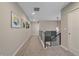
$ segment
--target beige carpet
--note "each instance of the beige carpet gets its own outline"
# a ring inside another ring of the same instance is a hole
[[[34,36],[36,37],[32,37],[31,41],[30,39],[28,45],[24,52],[24,56],[75,56],[73,54],[68,51],[65,50],[59,46],[50,47],[46,48],[43,48],[39,39],[37,38],[39,37]]]

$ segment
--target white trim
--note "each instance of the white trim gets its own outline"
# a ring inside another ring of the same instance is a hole
[[[41,39],[40,36],[39,39],[44,49],[44,43]]]
[[[17,49],[12,55],[13,56],[15,56],[18,52],[28,40],[31,39],[32,36],[30,36],[30,38],[25,40]]]
[[[75,56],[79,56],[79,51],[74,49],[75,48],[71,49],[70,48],[70,52],[72,52]]]
[[[71,52],[72,53],[76,56],[78,55],[74,52],[72,51],[74,50],[71,50],[62,45],[61,46],[62,48],[66,50]]]
[[[61,46],[62,48],[68,51],[69,51],[69,49],[62,45]]]

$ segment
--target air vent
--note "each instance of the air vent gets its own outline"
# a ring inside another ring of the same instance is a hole
[[[39,11],[41,9],[37,7],[33,9],[35,10],[33,11]]]

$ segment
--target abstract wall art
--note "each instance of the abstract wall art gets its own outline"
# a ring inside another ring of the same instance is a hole
[[[14,28],[21,28],[22,21],[21,21],[20,17],[19,17],[14,13],[11,11],[11,27]]]

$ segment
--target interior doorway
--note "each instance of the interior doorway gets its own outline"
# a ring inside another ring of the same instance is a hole
[[[32,22],[32,34],[38,36],[39,36],[39,23],[37,22]]]

